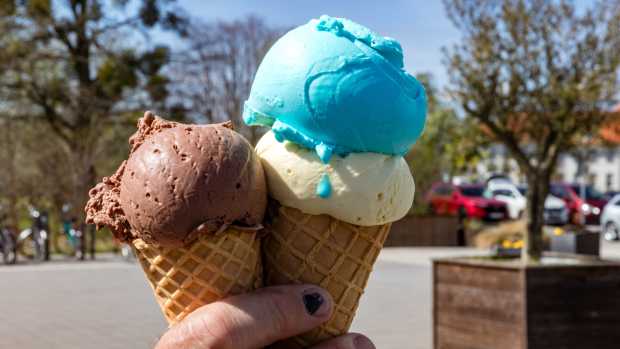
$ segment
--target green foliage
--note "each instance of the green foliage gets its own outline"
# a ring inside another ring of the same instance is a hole
[[[52,7],[51,0],[26,0],[26,6],[27,14],[33,18],[38,20],[42,20],[49,19],[52,15]]]
[[[169,62],[170,58],[170,51],[168,47],[164,46],[156,46],[155,48],[149,51],[144,52],[141,57],[139,61],[141,71],[145,74],[150,75],[154,75],[158,73],[163,66]]]
[[[140,17],[143,23],[147,26],[151,27],[155,25],[159,21],[160,17],[160,11],[157,5],[157,0],[144,0],[140,9]]]
[[[0,16],[10,16],[14,14],[17,7],[16,8],[15,0],[2,0],[4,1],[0,1]]]
[[[162,75],[151,75],[146,85],[146,90],[149,94],[152,100],[156,101],[161,100],[165,100],[165,99],[169,92],[168,87],[170,80],[166,76]]]
[[[424,212],[425,208],[424,196],[434,182],[449,179],[454,175],[463,171],[474,168],[484,155],[480,152],[485,139],[476,124],[458,117],[455,111],[440,101],[436,88],[432,81],[432,77],[428,74],[418,74],[418,79],[424,84],[427,95],[428,105],[427,121],[423,135],[406,157],[416,182],[416,194],[413,210],[419,213]]]
[[[133,88],[137,86],[138,80],[136,69],[138,62],[137,58],[132,50],[126,50],[116,57],[108,57],[101,65],[98,70],[96,77],[103,90],[109,98],[118,98],[126,88]]]
[[[172,12],[181,17],[182,12],[173,7],[175,1],[124,0],[115,2],[116,8],[112,11],[100,0],[79,1],[48,0],[0,1],[0,74],[0,121],[15,120],[15,135],[4,145],[19,155],[2,157],[3,174],[12,189],[1,193],[15,208],[20,197],[36,202],[48,202],[57,207],[64,202],[70,202],[80,217],[88,190],[99,176],[108,174],[127,153],[127,137],[135,128],[136,110],[150,109],[154,104],[164,113],[167,105],[169,80],[161,73],[171,58],[168,48],[160,46],[150,49],[146,34],[154,25],[169,28],[166,17]],[[176,24],[184,21],[179,17]]]

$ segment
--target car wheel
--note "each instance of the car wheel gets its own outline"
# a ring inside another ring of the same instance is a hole
[[[616,224],[612,222],[608,222],[605,226],[604,231],[604,236],[605,240],[610,241],[619,240],[620,238],[620,232],[617,225]]]

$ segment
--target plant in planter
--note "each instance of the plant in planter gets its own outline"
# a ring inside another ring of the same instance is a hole
[[[600,252],[600,232],[596,232],[586,231],[582,229],[572,230],[568,230],[556,228],[553,234],[550,235],[550,250],[554,252],[580,254],[586,254],[594,256],[599,256]]]
[[[614,116],[609,111],[618,89],[618,74],[620,63],[620,7],[617,1],[599,1],[590,9],[579,9],[570,1],[511,0],[499,2],[472,0],[445,0],[444,4],[451,20],[463,35],[461,42],[445,52],[451,79],[450,94],[459,102],[467,118],[478,121],[482,129],[496,142],[503,144],[528,181],[528,220],[521,260],[461,259],[436,261],[434,265],[435,348],[616,348],[620,335],[612,324],[620,324],[620,305],[617,295],[620,284],[620,266],[616,263],[584,258],[553,258],[543,256],[543,210],[551,179],[560,154],[584,146],[597,135],[598,127]]]

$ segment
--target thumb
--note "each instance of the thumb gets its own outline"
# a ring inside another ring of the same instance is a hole
[[[318,287],[310,285],[288,285],[262,288],[252,293],[235,296],[203,306],[192,313],[183,321],[169,330],[162,338],[156,347],[157,349],[180,348],[228,349],[251,349],[264,347],[276,341],[294,336],[308,331],[328,320],[332,313],[333,302],[328,292]]]

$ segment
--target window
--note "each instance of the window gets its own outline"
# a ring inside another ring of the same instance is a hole
[[[485,188],[481,186],[480,187],[474,186],[470,187],[461,187],[461,192],[464,196],[471,197],[482,197],[484,194]]]
[[[612,190],[613,180],[613,175],[612,173],[608,173],[606,176],[606,187],[607,191],[608,191]]]
[[[451,187],[452,186],[444,185],[440,185],[442,186],[438,186],[435,190],[435,194],[441,196],[447,196],[451,195],[453,191]]]
[[[564,187],[559,185],[552,185],[550,188],[550,192],[552,195],[563,199],[568,198],[568,193]]]
[[[600,200],[604,198],[604,195],[600,192],[595,189],[590,185],[586,185],[588,186],[584,186],[584,191],[585,199],[588,200],[592,199],[595,200]],[[579,185],[575,185],[571,187],[573,190],[578,196],[582,196],[581,190],[581,186]],[[609,174],[607,178],[609,181]]]
[[[496,189],[492,191],[492,195],[495,196],[500,196],[514,197],[514,196],[513,192],[507,189]]]
[[[595,185],[593,184],[597,182],[597,175],[592,173],[587,176],[587,183],[590,185]]]

